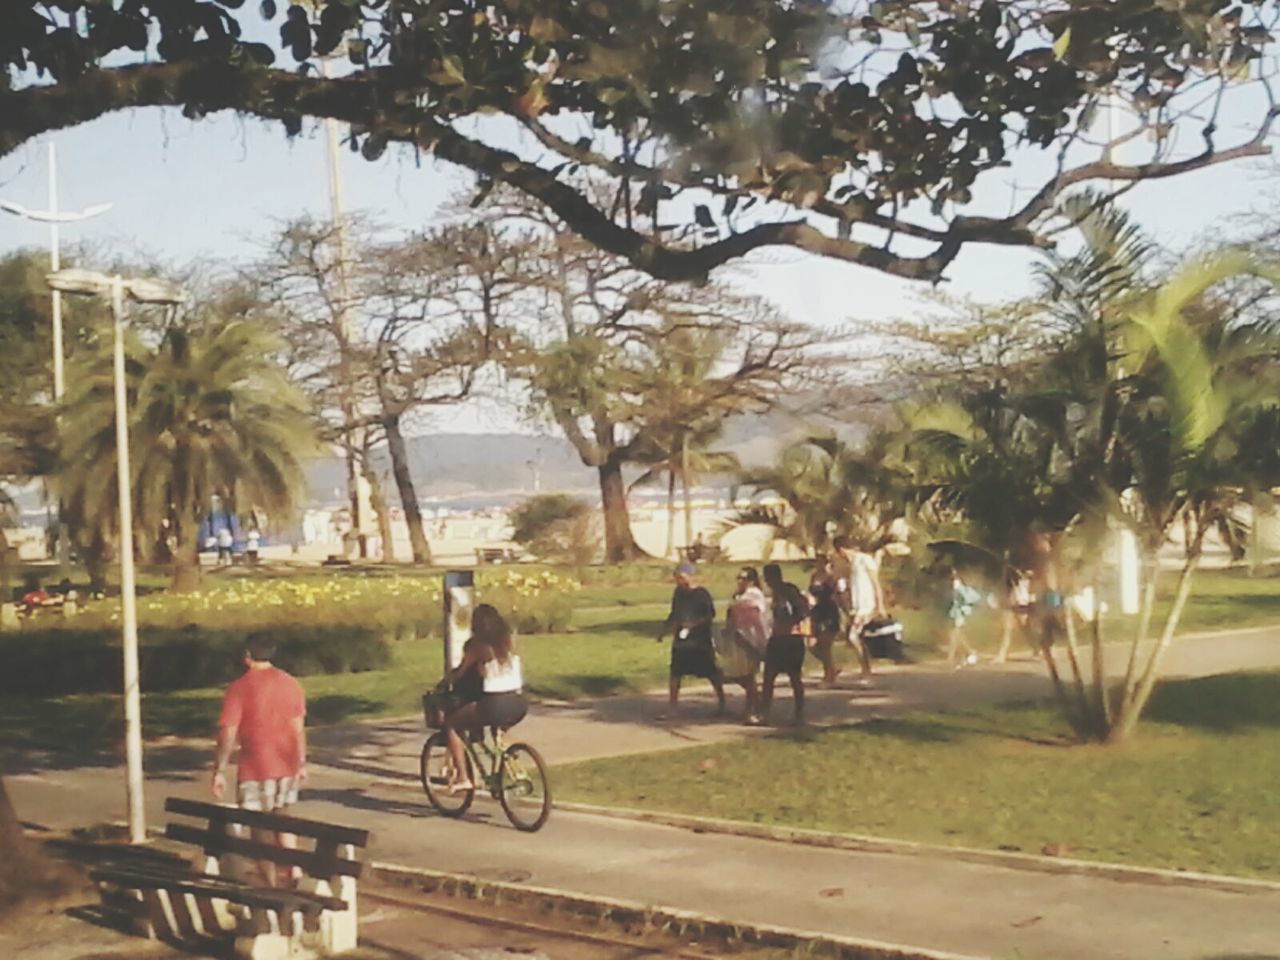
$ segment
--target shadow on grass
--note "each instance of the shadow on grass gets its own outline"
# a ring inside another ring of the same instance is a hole
[[[592,627],[579,627],[577,632],[581,633],[590,630],[606,630],[610,633],[634,633],[649,637],[656,637],[658,631],[662,626],[665,620],[661,615],[644,618],[638,617],[634,619],[618,620],[610,619]]]
[[[317,696],[309,700],[307,706],[309,724],[330,724],[372,715],[382,709],[382,704],[366,698],[339,694]]]
[[[1221,675],[1197,679],[1167,682],[1158,688],[1146,713],[1149,720],[1218,733],[1237,733],[1257,729],[1280,728],[1280,672],[1253,672]]]
[[[635,692],[633,686],[627,678],[609,674],[574,674],[557,678],[557,685],[553,687],[541,687],[535,682],[529,684],[527,692],[533,696],[557,699],[568,695],[578,697],[603,697]]]

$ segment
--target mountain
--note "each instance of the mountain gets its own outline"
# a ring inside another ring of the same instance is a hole
[[[559,436],[500,433],[476,434],[446,433],[407,438],[410,468],[420,502],[442,501],[470,505],[507,502],[530,495],[533,491],[576,493],[593,500],[598,494],[595,471],[583,464],[571,444]],[[781,414],[758,417],[743,417],[730,421],[720,448],[735,452],[747,467],[770,463],[782,446],[805,433],[803,421]],[[314,460],[307,469],[311,500],[318,504],[336,504],[344,500],[346,484],[345,464],[339,457]],[[377,461],[388,502],[398,503],[389,461],[381,450]],[[629,471],[628,481],[640,472]]]

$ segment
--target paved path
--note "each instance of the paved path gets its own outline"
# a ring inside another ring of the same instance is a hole
[[[916,855],[839,851],[691,831],[558,811],[541,834],[515,834],[494,804],[481,800],[464,823],[434,817],[416,785],[416,755],[423,736],[415,721],[355,725],[316,732],[313,781],[299,813],[367,826],[376,833],[372,854],[377,859],[702,912],[743,922],[770,923],[972,955],[1027,960],[1280,960],[1280,891],[1244,893],[1044,873],[959,861],[933,852]],[[541,746],[552,762],[710,742],[745,734],[743,727],[709,722],[710,698],[692,692],[680,722],[658,725],[651,718],[663,705],[659,695],[541,708],[521,729],[521,735]],[[1035,663],[952,672],[926,665],[885,672],[874,690],[815,691],[811,713],[817,722],[841,722],[915,706],[958,704],[1034,694],[1045,689]],[[11,797],[23,818],[56,828],[123,817],[122,774],[116,765],[57,768],[41,763],[8,778]],[[1280,629],[1185,639],[1170,662],[1170,673],[1187,676],[1280,665]],[[173,744],[150,747],[147,803],[152,823],[161,823],[164,796],[203,796],[209,749]],[[781,716],[791,707],[784,696],[775,706]]]

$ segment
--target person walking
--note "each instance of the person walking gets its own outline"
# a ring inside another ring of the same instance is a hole
[[[845,637],[847,643],[856,648],[860,662],[860,684],[870,684],[872,672],[871,660],[867,646],[861,636],[862,629],[873,619],[886,616],[884,598],[879,579],[879,565],[875,556],[855,546],[848,537],[840,536],[834,540],[834,573],[837,579],[837,598],[848,619]]]
[[[798,587],[783,580],[779,565],[771,563],[763,568],[765,584],[771,597],[772,621],[771,635],[766,648],[760,713],[763,722],[768,722],[776,679],[779,673],[787,674],[792,689],[796,723],[803,723],[804,693],[802,671],[806,648],[801,626],[809,613],[809,604]]]
[[[669,715],[673,715],[677,707],[682,678],[687,676],[701,677],[709,680],[717,696],[719,716],[725,712],[725,697],[721,674],[716,665],[712,637],[712,625],[715,619],[714,603],[709,592],[696,583],[696,566],[683,561],[674,572],[675,588],[672,595],[670,612],[656,639],[661,642],[668,633],[672,633],[669,685]]]
[[[276,644],[263,634],[250,635],[242,655],[246,672],[227,687],[219,723],[219,733],[210,787],[214,799],[222,800],[227,788],[225,770],[238,747],[236,802],[243,809],[264,812],[282,811],[297,803],[301,784],[306,780],[305,692],[295,678],[272,664]],[[279,877],[275,862],[260,861],[257,868],[267,886],[286,886],[292,883],[293,872]],[[295,835],[253,829],[253,840],[290,849],[296,847]]]
[[[218,529],[216,536],[218,566],[230,565],[232,561],[232,553],[234,540],[230,527],[224,526]]]
[[[977,652],[967,640],[966,625],[976,606],[983,596],[982,592],[965,582],[962,570],[956,566],[951,573],[951,581],[945,613],[947,624],[947,662],[957,669],[978,663]],[[967,651],[964,656],[960,657],[960,647]]]
[[[770,633],[769,602],[762,589],[758,573],[752,566],[742,567],[737,577],[736,590],[728,605],[726,616],[725,637],[728,654],[724,660],[738,664],[736,669],[725,671],[728,678],[738,681],[744,688],[746,703],[743,720],[748,726],[761,723],[757,710],[758,695],[756,677],[766,649]]]
[[[823,665],[823,682],[827,687],[834,684],[840,672],[835,665],[833,647],[840,632],[842,619],[838,596],[838,581],[833,571],[832,563],[828,557],[820,555],[810,581],[809,592],[814,601],[810,616],[813,640],[812,653]]]

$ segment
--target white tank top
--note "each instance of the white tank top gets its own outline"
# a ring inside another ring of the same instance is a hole
[[[506,663],[495,659],[488,660],[481,665],[481,671],[484,693],[489,694],[521,692],[523,686],[521,664],[519,655],[512,653]]]

